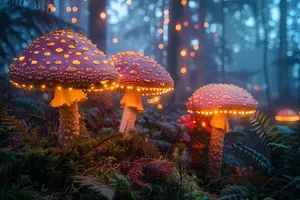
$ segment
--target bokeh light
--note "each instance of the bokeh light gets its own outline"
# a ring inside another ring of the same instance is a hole
[[[186,21],[182,24],[185,26],[188,26],[189,22],[188,24],[188,21]]]
[[[159,44],[158,47],[159,49],[163,49],[164,47],[164,45],[163,44]]]
[[[199,48],[199,46],[198,45],[194,45],[193,48],[194,50],[198,50]]]
[[[158,33],[162,34],[163,33],[163,29],[161,28],[159,28],[158,31]]]
[[[209,27],[209,23],[207,22],[205,22],[204,25],[205,28]]]
[[[73,6],[72,10],[74,11],[72,12],[77,12],[78,11],[78,7],[77,6]]]
[[[180,71],[182,74],[185,74],[187,71],[186,67],[182,67]]]
[[[186,50],[183,50],[180,52],[181,56],[186,56],[187,52]]]
[[[66,11],[69,12],[71,12],[71,7],[67,6],[69,7],[66,7]]]
[[[101,12],[100,14],[100,18],[103,19],[107,18],[106,17],[106,13],[105,12]]]
[[[127,5],[131,5],[132,3],[132,1],[131,0],[127,0],[126,3]]]
[[[71,19],[72,23],[76,23],[77,21],[77,19],[75,18],[73,18]]]
[[[167,10],[164,10],[164,14],[167,15],[169,14],[169,10],[165,9]]]
[[[181,3],[181,4],[185,6],[187,4],[187,0],[182,0]]]
[[[158,109],[162,109],[163,108],[162,104],[158,104],[157,107]]]
[[[164,24],[167,24],[171,21],[169,20],[171,19],[167,18],[165,19],[164,20]]]
[[[190,57],[194,57],[195,55],[195,53],[194,52],[190,52]]]
[[[181,24],[176,24],[175,29],[178,31],[180,31],[182,27],[181,28]]]
[[[113,43],[116,43],[114,44],[118,43],[118,38],[113,38],[112,42],[113,40]]]

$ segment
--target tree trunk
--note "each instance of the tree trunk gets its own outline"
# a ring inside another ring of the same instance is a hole
[[[197,64],[196,73],[192,74],[197,78],[192,80],[196,81],[195,82],[195,89],[196,89],[205,84],[205,40],[205,35],[206,33],[204,25],[205,21],[206,7],[206,0],[199,0],[200,5],[199,14],[199,42],[200,46],[199,51],[196,55],[197,55],[196,60]]]
[[[267,106],[268,110],[273,107],[272,106],[270,91],[270,85],[268,69],[268,17],[269,11],[267,8],[268,3],[264,0],[265,1],[261,1],[262,19],[262,21],[264,29],[264,35],[263,54],[263,71],[264,75],[265,83],[267,86],[265,94],[266,94]]]
[[[98,48],[103,51],[106,52],[106,27],[107,15],[104,20],[100,17],[100,13],[104,12],[105,14],[106,12],[106,0],[89,0],[89,9],[90,13],[89,18],[89,38],[94,42],[92,43],[97,44]]]
[[[180,31],[176,31],[175,26],[176,28],[176,24],[181,22],[183,11],[183,7],[181,4],[181,0],[173,0],[173,1],[169,3],[169,13],[170,21],[168,31],[168,45],[167,52],[168,50],[167,65],[167,69],[173,79],[175,83],[175,88],[177,88],[178,84],[179,77],[178,75],[179,71],[178,68],[180,52],[180,44],[181,42]],[[180,94],[176,93],[175,93],[176,96]],[[176,89],[175,92],[177,91]]]
[[[225,54],[226,56],[225,52],[226,44],[225,38],[226,32],[225,26],[226,28],[226,22],[225,17],[226,19],[226,13],[224,11],[225,7],[226,9],[225,2],[224,0],[222,2],[222,7],[221,5],[222,10],[221,10],[223,18],[222,16],[222,63],[221,80],[224,84],[226,80],[225,79]]]
[[[284,61],[286,60],[287,46],[287,27],[286,23],[287,11],[287,0],[281,0],[280,3],[280,11],[281,15],[280,20],[280,41],[279,54],[278,58],[281,60],[279,64],[278,75],[278,80],[277,78],[278,84],[278,90],[280,98],[282,103],[286,103],[289,99],[290,95],[289,88],[288,80],[289,81],[288,71],[288,67]]]

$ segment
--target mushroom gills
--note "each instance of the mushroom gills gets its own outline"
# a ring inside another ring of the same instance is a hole
[[[53,107],[67,106],[71,106],[75,101],[79,102],[87,99],[87,95],[81,90],[73,89],[72,90],[68,89],[55,89],[55,92],[54,97],[50,104]]]

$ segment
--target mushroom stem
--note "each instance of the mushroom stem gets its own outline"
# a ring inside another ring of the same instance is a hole
[[[54,97],[50,104],[53,107],[59,107],[60,120],[59,127],[59,143],[63,146],[69,146],[73,144],[79,136],[80,128],[79,121],[80,115],[78,111],[78,102],[86,99],[86,95],[83,91],[79,90],[71,89],[73,90],[65,89],[57,89],[56,88]]]
[[[63,146],[71,146],[75,143],[79,136],[80,132],[80,126],[79,121],[80,115],[78,112],[78,104],[79,103],[75,102],[68,106],[64,105],[59,108],[60,119],[59,128],[59,139],[58,137],[59,143]]]
[[[137,115],[139,111],[143,111],[144,110],[142,104],[142,94],[139,92],[135,90],[126,90],[124,95],[120,102],[121,106],[124,106],[124,109],[122,119],[120,126],[119,131],[120,132],[126,135],[128,135],[129,131],[134,130],[134,126],[136,118]]]
[[[224,132],[228,131],[229,130],[229,126],[226,115],[218,114],[219,115],[214,115],[211,121],[211,124],[212,128],[210,142],[209,151],[209,155],[208,165],[209,169],[212,173],[213,174],[219,176],[221,173],[222,158],[223,150],[224,136]]]
[[[132,130],[134,130],[134,126],[137,114],[137,112],[135,108],[129,107],[125,107],[123,112],[122,119],[119,130],[119,132],[124,133],[126,135],[128,135],[128,132]]]

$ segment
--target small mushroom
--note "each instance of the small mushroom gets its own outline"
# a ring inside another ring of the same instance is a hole
[[[237,86],[229,84],[209,84],[198,89],[189,99],[187,105],[188,112],[197,114],[206,115],[212,115],[212,118],[210,122],[212,128],[211,133],[211,137],[209,151],[209,167],[214,174],[219,175],[221,170],[222,156],[224,136],[224,132],[229,131],[229,124],[227,120],[227,115],[231,115],[238,116],[250,115],[254,113],[256,109],[257,103],[251,95],[245,90]]]
[[[115,66],[116,70],[120,73],[119,82],[121,91],[124,92],[124,95],[120,102],[120,103],[124,108],[122,119],[119,131],[120,132],[128,136],[129,131],[134,129],[135,120],[138,113],[144,111],[142,103],[142,95],[151,96],[159,96],[173,90],[174,84],[173,80],[169,74],[161,74],[158,78],[156,75],[161,68],[153,68],[153,65],[159,66],[156,61],[146,56],[139,52],[129,51],[118,53],[110,57],[110,62]]]

